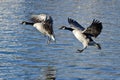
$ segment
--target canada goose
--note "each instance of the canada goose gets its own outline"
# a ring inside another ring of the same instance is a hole
[[[31,25],[34,27],[39,31],[46,36],[48,36],[48,40],[47,43],[49,44],[52,38],[53,41],[55,41],[55,38],[53,28],[53,21],[52,17],[46,14],[40,14],[38,15],[32,15],[31,17],[31,21],[33,22],[29,22],[23,21],[22,24]]]
[[[78,49],[79,52],[85,51],[83,50],[87,48],[87,46],[95,46],[99,49],[101,49],[101,48],[100,44],[95,42],[92,38],[92,37],[96,37],[95,38],[101,33],[102,27],[102,23],[99,21],[94,19],[91,25],[87,28],[86,29],[83,27],[76,21],[72,19],[68,18],[68,22],[70,25],[70,27],[63,26],[58,29],[60,29],[72,31],[72,32],[77,39],[83,44],[83,49],[80,50]]]

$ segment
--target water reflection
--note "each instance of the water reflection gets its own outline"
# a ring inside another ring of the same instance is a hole
[[[44,70],[45,80],[55,80],[56,78],[56,69],[54,67],[50,66],[49,66]]]

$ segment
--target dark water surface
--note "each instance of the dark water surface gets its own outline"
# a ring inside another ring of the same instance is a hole
[[[0,0],[0,80],[120,80],[120,0]],[[82,48],[82,46],[80,42],[75,39],[71,32],[67,31],[61,31],[57,29],[61,26],[64,25],[68,26],[67,19],[68,17],[72,18],[76,20],[82,25],[86,27],[90,25],[93,19],[97,19],[103,22],[103,30],[100,36],[96,39],[95,40],[101,44],[102,48],[102,50],[98,50],[94,47],[89,47],[82,53],[76,53],[76,50]],[[46,37],[45,37],[38,32],[34,27],[20,24],[23,20],[29,20],[29,17],[33,14],[38,14],[41,13],[46,13],[52,16],[54,21],[54,29],[56,36],[57,42],[49,45],[46,44]]]

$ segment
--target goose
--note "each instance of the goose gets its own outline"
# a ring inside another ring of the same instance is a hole
[[[23,21],[22,24],[31,25],[37,29],[37,30],[43,34],[43,35],[48,36],[48,40],[47,43],[49,44],[52,38],[53,41],[56,41],[53,29],[53,21],[52,17],[46,14],[40,14],[38,15],[33,15],[31,16],[31,20],[32,22]]]
[[[72,32],[75,37],[82,43],[83,47],[82,49],[78,49],[77,52],[81,52],[80,53],[84,51],[88,46],[95,46],[99,49],[101,49],[101,48],[100,44],[95,42],[92,38],[92,37],[97,38],[97,36],[101,33],[103,26],[102,27],[102,22],[101,22],[97,20],[93,19],[92,24],[88,27],[86,29],[83,27],[76,21],[74,19],[68,18],[68,22],[70,26],[70,27],[63,26],[58,29],[67,30],[68,30]]]

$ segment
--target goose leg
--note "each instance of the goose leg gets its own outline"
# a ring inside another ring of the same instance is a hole
[[[56,40],[53,42],[56,43]]]
[[[79,49],[76,51],[80,53],[84,51],[84,49],[86,49],[88,45],[88,41],[87,43],[86,41],[82,43],[83,45],[83,49],[79,50]]]
[[[79,48],[77,51],[77,53],[80,53],[84,51],[87,47],[86,45],[86,47],[80,50]]]
[[[97,48],[101,50],[101,47],[99,43],[96,43],[95,45]]]
[[[48,39],[47,44],[50,44],[51,40],[51,38],[49,36]]]
[[[79,50],[78,48],[77,53],[80,53],[84,51],[84,49]]]

